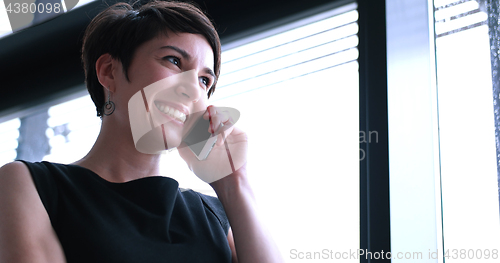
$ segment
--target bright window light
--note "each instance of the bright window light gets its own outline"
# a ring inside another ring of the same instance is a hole
[[[434,6],[436,7],[440,7],[452,4],[460,1],[465,1],[463,0],[434,0],[433,3],[434,1]],[[464,0],[466,1],[468,0]]]
[[[479,8],[479,4],[475,1],[468,1],[451,7],[438,10],[435,13],[435,20],[440,21],[438,20],[448,19],[454,16],[455,16],[469,12]]]
[[[436,23],[435,30],[436,30],[436,34],[439,35],[443,33],[455,30],[471,25],[487,21],[487,14],[483,12],[473,14],[453,20],[448,21],[445,23]]]
[[[345,252],[359,248],[359,102],[357,34],[358,30],[356,4],[351,4],[345,12],[328,17],[257,40],[223,51],[222,74],[217,89],[210,101],[215,106],[231,107],[240,111],[241,117],[236,125],[248,133],[249,141],[248,171],[262,213],[279,246],[284,257],[289,262],[311,262],[298,256],[302,252],[321,252],[326,248],[336,252]],[[182,185],[205,193],[214,194],[210,187],[194,176],[174,151],[163,156],[162,169],[164,174],[174,177]],[[359,262],[356,258],[341,262]],[[310,224],[312,217],[315,224]]]
[[[297,36],[309,36],[341,26],[357,21],[358,17],[358,14],[356,10],[351,11],[320,21],[298,28],[267,38],[253,42],[252,45],[245,45],[225,51],[222,57],[222,62],[225,63],[251,54],[287,43],[298,40]]]
[[[0,124],[0,146],[1,144],[0,153],[0,167],[7,163],[14,161],[17,155],[16,150],[18,146],[18,142],[20,122],[19,118],[17,118],[1,123]]]
[[[453,249],[463,248],[470,255],[474,252],[477,261],[477,253],[495,253],[491,250],[500,248],[500,224],[494,117],[490,44],[487,23],[473,25],[488,18],[486,13],[476,10],[477,13],[460,18],[460,24],[448,26],[447,24],[453,24],[453,20],[436,24],[436,50],[440,140],[444,250],[449,249],[451,255]],[[445,262],[476,262],[469,257],[465,258],[447,257]],[[439,36],[442,32],[462,28],[450,34]],[[438,24],[444,28],[438,31]]]
[[[95,107],[89,95],[85,96],[62,103],[49,108],[49,118],[47,122],[48,126],[46,133],[51,147],[51,152],[42,159],[42,160],[63,163],[71,163],[78,160],[86,155],[93,145],[99,133],[101,123],[100,119],[96,116]]]

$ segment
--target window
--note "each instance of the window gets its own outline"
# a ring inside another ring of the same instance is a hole
[[[495,126],[490,49],[490,41],[488,31],[488,16],[485,1],[470,0],[460,1],[441,0],[434,3],[436,46],[437,83],[439,115],[441,169],[444,248],[450,250],[460,248],[475,250],[496,249],[500,248],[500,227],[498,185],[495,140]],[[446,258],[446,262],[463,262],[459,259]]]
[[[414,262],[413,254],[431,262],[475,262],[479,260],[498,260],[493,258],[494,250],[500,247],[500,223],[499,211],[492,81],[487,15],[484,1],[422,0],[409,0],[404,2],[387,1],[388,98],[389,118],[391,225],[391,248],[393,255],[399,252],[403,253],[397,262]]]
[[[324,9],[321,13],[223,45],[221,76],[217,91],[210,102],[217,106],[232,107],[240,111],[241,117],[237,125],[248,133],[250,140],[248,168],[261,211],[285,258],[294,262],[308,262],[304,253],[312,253],[316,257],[326,248],[334,252],[345,252],[359,248],[359,133],[358,42],[357,5],[353,3],[341,7]],[[47,126],[44,131],[51,150],[42,158],[47,161],[70,163],[84,156],[93,144],[100,128],[100,120],[95,115],[95,108],[89,96],[85,95],[47,108]],[[175,178],[181,185],[204,193],[214,194],[209,185],[205,184],[189,171],[176,151],[164,153],[161,167],[163,174]],[[13,131],[12,139],[4,145],[14,149],[19,120],[2,124]],[[14,158],[11,153],[6,160],[10,161]]]
[[[14,161],[17,155],[16,148],[17,150],[18,144],[19,132],[20,122],[19,117],[11,120],[4,122],[0,124],[0,143],[1,147],[0,154],[0,166],[10,162]]]
[[[356,4],[350,4],[295,23],[295,27],[264,32],[261,38],[253,36],[248,43],[243,40],[225,45],[222,57],[222,75],[212,101],[214,105],[232,107],[240,111],[241,117],[237,125],[247,132],[250,140],[248,168],[261,211],[286,260],[290,262],[310,262],[307,252],[313,258],[335,258],[335,252],[346,252],[356,250],[359,246],[359,137],[358,36]],[[195,176],[185,173],[179,181]],[[360,262],[353,258],[341,262]],[[167,166],[175,162],[164,162]]]
[[[100,118],[96,117],[95,107],[89,95],[84,96],[53,106],[48,109],[48,113],[49,117],[47,121],[48,127],[46,131],[46,135],[51,149],[50,153],[44,156],[43,160],[47,161],[63,163],[70,163],[80,159],[88,153],[96,140],[100,129],[101,122]]]

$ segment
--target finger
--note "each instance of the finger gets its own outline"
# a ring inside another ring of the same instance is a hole
[[[212,110],[210,109],[214,107],[213,105],[209,105],[206,109],[206,110],[203,115],[202,117],[207,120],[209,119],[211,114],[216,114],[215,113],[215,111],[211,112],[213,113],[209,112]]]
[[[227,110],[223,110],[226,108],[220,108],[214,107],[215,109],[215,115],[218,121],[220,121],[220,123],[224,123],[225,124],[229,121],[231,117]]]
[[[217,135],[221,134],[220,133],[225,131],[232,127],[234,124],[231,120],[229,116],[219,113],[214,117],[212,117],[212,124],[215,130],[215,133],[212,134]]]
[[[222,123],[226,124],[230,119],[230,115],[226,112],[225,111],[221,111],[222,112],[218,112],[217,116],[218,114],[219,117]]]
[[[231,115],[227,109],[228,108],[221,107],[223,108],[216,108],[217,114],[222,117],[221,118],[223,121],[224,122],[228,121],[230,119]]]
[[[218,135],[222,132],[230,128],[236,122],[233,120],[233,116],[230,111],[235,109],[223,107],[216,107],[210,104],[205,112],[203,116],[204,119],[209,120],[210,124],[208,128],[208,132],[214,135]]]
[[[234,124],[229,121],[227,122],[226,122],[222,128],[218,131],[215,133],[219,136],[217,139],[216,145],[219,146],[223,145],[226,139],[230,136],[233,131],[234,127],[235,127]]]
[[[221,128],[230,120],[230,116],[227,112],[221,111],[219,108],[212,106],[208,108],[207,107],[207,111],[209,122],[210,120],[210,125],[207,131],[215,135],[218,135],[221,130]]]
[[[226,137],[232,132],[233,128],[233,127],[235,123],[230,115],[224,115],[223,119],[224,118],[225,120],[223,121],[223,125],[225,125],[215,134],[218,134],[222,132],[224,132]]]
[[[225,142],[227,137],[232,133],[234,126],[234,122],[231,116],[227,114],[223,118],[227,119],[223,122],[223,126],[216,132],[216,135],[219,135],[216,145],[220,146]]]
[[[208,108],[207,106],[207,110],[206,114],[208,114],[209,125],[208,130],[209,133],[214,134],[214,125],[216,112],[212,105],[211,104]]]

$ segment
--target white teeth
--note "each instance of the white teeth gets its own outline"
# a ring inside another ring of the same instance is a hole
[[[156,107],[162,112],[184,123],[186,119],[186,115],[184,113],[177,110],[168,106],[162,104],[158,102],[155,102]]]
[[[174,115],[176,118],[180,118],[181,114],[178,110],[175,110]]]

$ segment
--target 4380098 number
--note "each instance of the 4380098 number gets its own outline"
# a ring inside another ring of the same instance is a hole
[[[61,4],[59,3],[51,4],[53,3],[37,3],[39,4],[33,3],[9,3],[6,8],[7,13],[12,14],[10,13],[18,14],[22,13],[23,14],[32,13],[30,14],[39,13],[59,13],[63,12],[63,10]]]
[[[499,257],[499,253],[498,249],[447,249],[444,254],[444,258],[449,259],[498,259]]]

